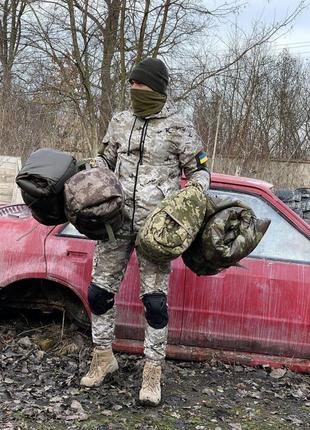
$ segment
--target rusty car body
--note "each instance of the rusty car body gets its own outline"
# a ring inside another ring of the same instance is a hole
[[[172,264],[168,302],[170,312],[168,357],[193,360],[210,359],[251,365],[284,366],[296,371],[310,372],[310,226],[273,194],[271,184],[253,179],[216,174],[212,176],[211,193],[240,199],[252,207],[258,217],[271,218],[271,224],[265,236],[257,248],[246,258],[241,261],[243,267],[232,267],[214,276],[197,276],[185,267],[181,258],[174,260]],[[83,325],[89,323],[90,314],[87,299],[87,290],[90,280],[95,242],[84,237],[69,223],[54,227],[41,225],[33,219],[28,208],[23,205],[0,206],[0,235],[1,239],[0,256],[0,306],[9,306],[18,309],[28,306],[45,310],[58,309],[66,311],[66,315]],[[132,353],[142,353],[144,327],[143,308],[139,298],[139,275],[136,257],[133,252],[117,300],[118,311],[115,349]]]

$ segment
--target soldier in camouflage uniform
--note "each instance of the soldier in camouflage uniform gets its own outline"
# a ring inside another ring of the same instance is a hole
[[[98,242],[95,253],[92,280],[88,293],[88,298],[92,314],[92,337],[95,345],[90,371],[81,379],[81,384],[89,387],[99,385],[107,374],[116,370],[118,365],[112,350],[115,316],[114,298],[122,281],[127,264],[134,247],[136,233],[141,228],[147,215],[159,204],[162,199],[180,188],[182,171],[190,182],[198,182],[206,192],[209,186],[209,173],[205,165],[205,154],[200,140],[191,124],[187,122],[172,109],[166,105],[166,93],[168,82],[168,72],[163,62],[159,59],[147,58],[135,66],[130,76],[132,111],[124,111],[113,116],[103,141],[104,150],[99,153],[98,164],[107,166],[115,172],[121,183],[125,194],[125,214],[123,226],[117,234],[116,242]],[[168,329],[167,291],[170,263],[157,264],[146,259],[137,252],[141,279],[141,299],[144,305],[146,322],[144,347],[145,361],[142,386],[139,396],[140,402],[156,406],[161,400],[160,378],[161,374],[161,364],[165,357]]]

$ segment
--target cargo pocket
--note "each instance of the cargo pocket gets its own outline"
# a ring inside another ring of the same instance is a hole
[[[157,219],[160,216],[162,219],[160,223],[158,219],[158,223],[164,227],[159,229],[156,239],[158,243],[160,243],[170,248],[181,247],[186,246],[186,245],[190,238],[190,234],[185,226],[168,211],[165,209],[163,209],[160,214],[157,215]]]

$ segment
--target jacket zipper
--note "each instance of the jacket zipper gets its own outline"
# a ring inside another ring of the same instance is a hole
[[[139,158],[138,162],[136,166],[136,170],[134,186],[133,195],[133,212],[131,222],[131,232],[135,231],[134,230],[134,220],[136,207],[136,203],[135,199],[136,195],[136,191],[138,176],[139,168],[140,164],[142,164],[144,145],[144,143],[147,131],[148,120],[145,120],[144,124],[143,125],[140,138],[139,149]],[[131,140],[131,137],[132,133],[131,133],[130,138]],[[129,144],[130,146],[130,142],[129,140]],[[129,151],[128,154],[129,156]]]

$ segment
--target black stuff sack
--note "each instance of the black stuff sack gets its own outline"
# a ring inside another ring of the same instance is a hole
[[[66,181],[77,172],[77,166],[76,159],[69,154],[52,149],[46,149],[42,148],[33,152],[29,157],[16,177],[16,183],[21,189],[21,194],[25,203],[31,210],[33,217],[39,222],[45,225],[57,225],[66,222],[67,218],[64,211],[64,185]]]

